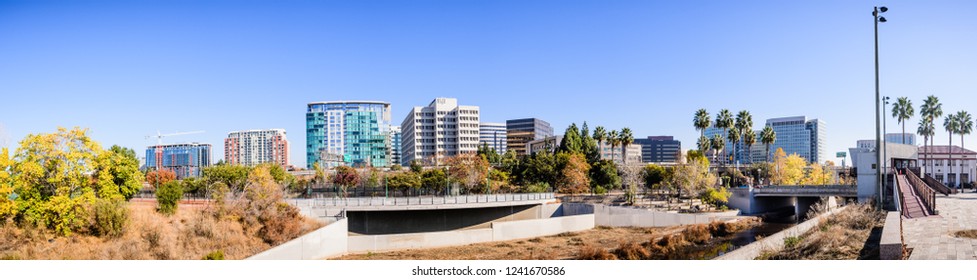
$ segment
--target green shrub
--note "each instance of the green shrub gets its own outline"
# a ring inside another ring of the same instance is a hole
[[[129,218],[129,210],[126,206],[125,202],[121,200],[101,199],[97,199],[94,204],[93,215],[94,220],[92,223],[92,232],[99,236],[118,237],[122,235],[126,224]]]
[[[607,193],[607,189],[602,186],[597,186],[594,191],[596,195],[604,195]]]
[[[217,250],[209,253],[201,259],[204,260],[225,260],[225,258],[224,254],[222,250]]]
[[[795,236],[784,237],[784,247],[787,248],[792,248],[796,246],[801,242],[802,238]]]
[[[541,183],[537,183],[531,184],[526,187],[526,192],[529,193],[540,193],[547,192],[550,190],[550,186],[548,183],[544,182],[539,182]]]
[[[181,183],[177,181],[171,181],[159,187],[156,191],[156,196],[158,204],[157,211],[164,214],[171,215],[175,213],[177,209],[177,203],[181,198],[184,191]]]

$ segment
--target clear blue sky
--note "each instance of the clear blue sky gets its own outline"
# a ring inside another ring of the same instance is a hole
[[[214,161],[223,158],[223,139],[230,130],[285,128],[292,143],[291,160],[296,166],[305,166],[304,112],[307,102],[350,99],[384,100],[393,103],[393,123],[400,124],[408,107],[425,105],[438,96],[457,97],[462,104],[482,106],[482,121],[503,121],[510,118],[537,117],[550,121],[560,134],[571,122],[633,129],[635,136],[674,135],[689,149],[698,133],[690,126],[694,110],[706,107],[713,115],[721,108],[752,111],[758,129],[766,118],[801,115],[827,122],[827,155],[846,150],[859,139],[873,138],[873,35],[871,11],[874,1],[352,1],[0,1],[0,142],[12,146],[29,133],[52,132],[59,126],[88,126],[97,141],[134,148],[140,155],[151,142],[143,137],[156,132],[206,130],[205,134],[170,138],[168,142],[198,141],[215,144]],[[944,111],[977,110],[977,3],[970,1],[887,1],[889,22],[881,25],[882,94],[911,97],[917,107],[925,95],[934,94],[943,99]],[[936,143],[947,142],[947,133],[940,131]],[[889,132],[897,132],[897,124],[890,118]],[[916,117],[906,127],[915,132]]]

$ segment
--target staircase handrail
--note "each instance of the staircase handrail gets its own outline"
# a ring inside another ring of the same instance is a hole
[[[926,183],[925,185],[942,194],[946,196],[950,194],[955,193],[955,190],[949,188],[942,183],[928,175],[922,176],[917,167],[917,169],[912,170],[912,174],[922,179]]]
[[[899,175],[897,173],[897,177],[895,181],[896,188],[894,197],[898,200],[896,204],[897,206],[898,204],[900,208],[898,209],[900,213],[903,213],[903,216],[907,214],[903,211],[907,211],[907,207],[906,200],[902,193],[901,188],[903,186],[900,186],[901,182],[898,178]]]

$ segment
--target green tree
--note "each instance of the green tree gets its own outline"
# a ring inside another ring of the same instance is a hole
[[[583,127],[581,128],[582,144],[582,151],[587,159],[588,160],[588,164],[592,164],[600,159],[600,152],[597,141],[590,134],[589,129],[585,121]]]
[[[734,127],[736,128],[740,135],[739,139],[743,139],[744,143],[743,144],[748,146],[752,146],[752,143],[747,145],[746,134],[749,133],[753,134],[753,123],[752,116],[750,112],[746,110],[742,110],[737,114]],[[736,159],[735,155],[737,148],[741,148],[738,142],[734,144],[734,160]],[[749,157],[749,149],[746,149],[747,157]]]
[[[616,189],[621,188],[622,184],[621,179],[618,174],[617,167],[615,163],[609,160],[601,160],[591,167],[590,172],[591,184],[593,189],[597,189],[598,187],[606,189]]]
[[[892,117],[896,118],[898,122],[902,124],[902,143],[906,145],[905,132],[905,122],[915,114],[914,109],[911,101],[906,97],[899,97],[896,103],[893,104],[892,113]]]
[[[615,154],[614,151],[620,144],[621,143],[621,139],[619,137],[620,135],[617,130],[613,130],[608,134],[608,138],[607,140],[611,145],[611,160],[614,161]]]
[[[770,145],[774,144],[776,140],[776,133],[771,126],[767,125],[769,126],[765,126],[760,135],[761,141],[765,146],[765,152],[766,161],[769,162],[770,160]]]
[[[142,181],[144,176],[139,170],[139,163],[133,150],[114,145],[107,151],[103,152],[98,155],[99,168],[94,176],[99,179],[98,183],[100,192],[98,196],[108,198],[123,198],[126,200],[131,199],[142,187]]]
[[[443,169],[438,168],[427,170],[421,173],[422,187],[432,190],[439,191],[445,190],[447,186],[448,182],[448,178]]]
[[[618,137],[622,148],[622,163],[626,165],[627,163],[627,147],[634,142],[633,134],[630,128],[625,127],[621,131]]]
[[[410,172],[399,172],[391,175],[387,177],[387,183],[388,187],[397,190],[401,191],[404,195],[408,194],[410,190],[414,189],[418,189],[422,186],[420,175],[416,173]]]
[[[540,152],[526,157],[524,169],[522,173],[522,177],[525,184],[544,183],[555,185],[555,181],[557,177],[558,170],[556,169],[557,164],[555,155],[547,152]]]
[[[567,152],[572,153],[580,153],[582,150],[582,141],[578,128],[574,122],[566,130],[560,144],[559,151]]]
[[[930,151],[926,148],[929,141],[935,134],[935,128],[933,122],[925,115],[920,119],[917,130],[917,133],[924,138],[923,146],[923,151]],[[929,152],[920,152],[923,156],[923,162],[922,167],[925,168],[927,160],[926,156]],[[922,174],[927,174],[926,170],[924,169]]]
[[[960,123],[956,115],[951,113],[944,118],[944,122],[943,126],[948,133],[949,139],[949,145],[951,148],[949,149],[948,162],[951,163],[947,166],[952,166],[953,160],[952,137],[954,133],[958,132],[960,127]]]
[[[645,186],[650,189],[661,190],[662,184],[668,180],[668,173],[665,167],[659,165],[653,164],[649,164],[644,167],[643,173],[643,177],[645,182]]]
[[[196,197],[200,197],[206,195],[207,191],[208,191],[207,184],[204,179],[198,178],[186,178],[180,181],[185,194],[189,194]]]
[[[348,189],[355,186],[360,184],[361,179],[359,175],[354,168],[346,166],[340,166],[335,169],[336,173],[333,179],[333,183],[340,186],[344,198],[348,196]]]
[[[608,140],[608,133],[603,126],[597,126],[594,131],[593,133],[593,137],[592,138],[597,142],[598,148],[597,159],[599,160],[600,159],[600,155],[603,151],[603,147],[604,141]]]
[[[939,119],[943,114],[942,105],[938,98],[932,95],[930,95],[925,99],[920,111],[924,119],[928,120],[930,126],[934,128],[933,131],[935,135],[935,126],[935,121]],[[929,145],[931,148],[934,144],[935,138],[931,136],[929,139],[930,143]],[[931,160],[927,160],[931,165],[935,164],[935,161]]]
[[[568,194],[577,194],[586,192],[590,184],[590,180],[588,176],[590,168],[586,161],[586,159],[581,153],[575,153],[573,154],[569,154],[569,158],[567,164],[561,171],[560,179],[558,180],[557,187],[558,192]]]
[[[210,183],[221,182],[225,184],[232,190],[242,190],[247,182],[248,175],[251,170],[247,167],[242,165],[230,165],[227,164],[223,165],[218,165],[202,168],[202,176]]]
[[[735,164],[736,157],[737,153],[736,150],[737,150],[736,146],[740,139],[741,135],[741,134],[738,128],[734,127],[729,129],[727,136],[729,143],[733,146],[732,151],[732,156],[734,164]],[[723,157],[727,156],[725,153]]]
[[[959,111],[956,115],[957,123],[957,134],[959,134],[961,139],[961,148],[964,149],[964,136],[973,133],[974,123],[972,117],[968,112],[964,111]],[[963,168],[963,164],[959,164],[960,172],[957,172],[958,176],[964,172]],[[961,184],[970,182],[965,182],[961,181]]]
[[[163,214],[170,215],[175,214],[177,210],[179,201],[182,197],[184,192],[182,184],[178,181],[170,181],[165,183],[156,189],[157,211]]]
[[[725,139],[721,136],[723,135],[716,134],[711,141],[711,146],[714,152],[713,155],[714,160],[717,156],[723,157],[721,156],[725,154],[723,153],[719,152],[724,150],[725,146]]]
[[[728,135],[728,130],[734,126],[734,120],[732,115],[730,111],[726,109],[723,109],[717,114],[715,122],[715,127],[723,130],[723,136],[720,138],[725,138],[725,135]],[[720,153],[723,159],[722,163],[725,163],[726,152],[725,151],[725,145],[721,149]]]
[[[413,160],[411,161],[410,162],[410,166],[409,166],[411,171],[416,173],[420,173],[423,171],[423,167],[420,162],[419,160]]]
[[[669,183],[678,190],[677,197],[681,198],[683,193],[689,197],[699,197],[701,193],[715,186],[717,180],[715,175],[709,172],[709,161],[703,156],[692,153],[688,153],[685,164],[679,164],[675,166],[671,176],[669,178]],[[690,201],[690,207],[692,202]]]
[[[756,143],[757,137],[756,133],[751,129],[752,130],[747,130],[743,135],[743,143],[746,147],[747,158],[749,159],[749,163],[752,165],[753,161],[751,153],[752,146]]]
[[[704,154],[708,152],[711,148],[711,140],[708,138],[704,136],[700,136],[700,137],[697,141],[697,146],[699,151]]]
[[[693,124],[696,130],[700,131],[700,137],[705,137],[704,130],[712,126],[712,122],[709,114],[707,110],[703,108],[696,111],[693,120]]]

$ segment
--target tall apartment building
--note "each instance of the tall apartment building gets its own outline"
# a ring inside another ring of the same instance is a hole
[[[168,170],[173,171],[178,179],[193,177],[199,177],[201,174],[201,169],[212,164],[211,158],[212,146],[209,144],[195,143],[187,143],[183,144],[169,144],[149,146],[146,150],[146,167],[158,170]]]
[[[390,159],[391,165],[396,165],[407,166],[410,164],[402,162],[402,146],[402,132],[400,126],[391,126],[390,135],[391,142],[390,149]]]
[[[636,139],[633,141],[641,146],[641,152],[642,156],[641,161],[647,163],[673,163],[678,162],[681,155],[681,141],[675,140],[673,136],[651,136],[641,139]]]
[[[480,132],[479,145],[486,145],[490,148],[495,150],[497,153],[502,154],[506,153],[507,149],[507,126],[503,123],[494,123],[484,122],[480,124],[479,130]]]
[[[507,149],[514,151],[516,155],[527,155],[527,144],[534,140],[541,140],[549,137],[554,136],[554,131],[549,123],[540,119],[534,118],[526,118],[522,119],[506,120],[507,138]]]
[[[442,163],[445,158],[464,153],[475,153],[479,144],[479,124],[480,114],[478,106],[471,106],[459,105],[456,98],[436,98],[426,107],[414,107],[408,113],[401,126],[402,130],[402,155],[404,163],[419,160],[428,165],[437,165]]]
[[[289,164],[289,143],[284,129],[270,129],[266,130],[256,130],[238,131],[230,132],[224,142],[224,159],[227,164],[238,164],[248,166],[253,166],[265,163],[273,163],[286,168]]]
[[[307,145],[306,149],[307,159],[307,167],[311,169],[317,163],[325,167],[333,167],[341,165],[385,167],[391,163],[390,148],[390,104],[386,102],[372,101],[334,101],[309,103],[306,114],[307,134]]]

